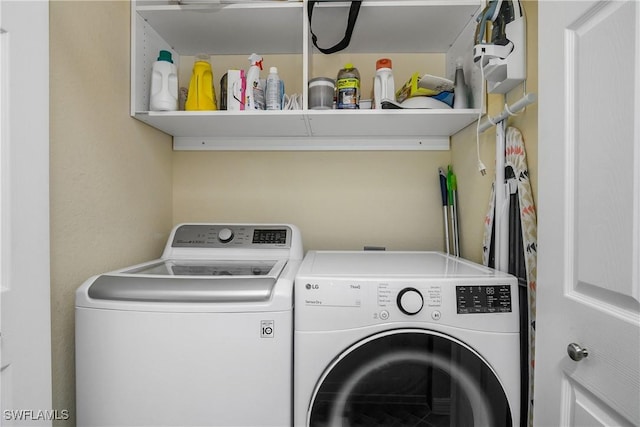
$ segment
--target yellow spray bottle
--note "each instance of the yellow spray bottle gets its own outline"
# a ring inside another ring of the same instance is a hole
[[[185,110],[190,111],[217,110],[215,91],[213,84],[213,74],[208,54],[201,54],[196,56],[186,102],[185,103]]]

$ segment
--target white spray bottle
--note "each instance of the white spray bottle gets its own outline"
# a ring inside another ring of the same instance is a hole
[[[260,72],[263,68],[263,58],[259,55],[254,53],[248,58],[251,64],[247,73],[246,82],[245,110],[265,110],[264,91],[260,84]]]

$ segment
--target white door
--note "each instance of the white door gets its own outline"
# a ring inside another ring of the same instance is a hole
[[[640,45],[640,4],[637,0],[617,1],[544,1],[539,1],[539,216],[538,291],[534,424],[541,427],[563,426],[640,426]],[[576,344],[573,353],[576,362],[569,356],[568,344]]]
[[[49,142],[48,1],[20,1],[0,0],[0,409],[0,426],[40,426],[51,425],[51,418],[65,418],[68,414],[54,412],[51,407],[51,344],[49,282]]]

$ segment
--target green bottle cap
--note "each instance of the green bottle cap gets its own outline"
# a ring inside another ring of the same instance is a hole
[[[348,64],[345,64],[344,68],[347,69],[353,69],[354,67],[355,66],[351,63],[346,63]]]
[[[160,61],[164,61],[168,62],[173,63],[172,56],[171,52],[164,50],[160,50],[158,59],[156,60]]]

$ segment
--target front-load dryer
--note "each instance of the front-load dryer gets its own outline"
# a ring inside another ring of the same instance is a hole
[[[300,232],[295,226],[272,224],[181,224],[172,231],[161,258],[156,260],[90,278],[76,291],[76,391],[77,425],[82,427],[235,426],[286,427],[292,423],[292,328],[293,282],[303,254]]]
[[[306,256],[295,279],[294,348],[294,426],[299,427],[383,426],[476,427],[512,427],[520,424],[520,367],[518,287],[516,278],[458,258],[435,252],[355,252],[311,251]]]

